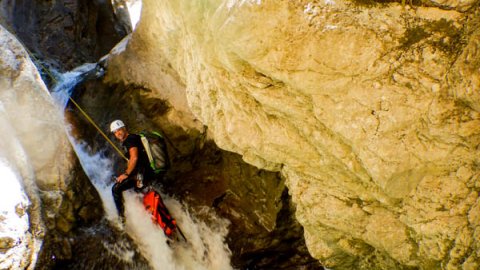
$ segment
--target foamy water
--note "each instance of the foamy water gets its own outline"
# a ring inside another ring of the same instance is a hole
[[[21,184],[22,177],[15,171],[13,166],[1,155],[0,158],[0,176],[2,183],[2,188],[0,188],[0,210],[2,218],[0,221],[0,237],[4,243],[7,243],[7,239],[9,239],[14,246],[5,252],[0,252],[0,269],[13,269],[20,267],[19,262],[21,261],[24,254],[28,254],[27,249],[28,239],[26,238],[29,227],[29,223],[28,214],[19,212],[20,208],[25,209],[30,203]]]
[[[212,224],[207,224],[193,217],[189,212],[184,210],[180,202],[170,197],[163,195],[164,202],[172,215],[176,220],[187,239],[188,243],[173,243],[171,247],[166,244],[166,238],[160,228],[156,225],[152,223],[149,216],[143,208],[140,194],[129,193],[126,197],[127,232],[132,236],[139,245],[143,255],[147,257],[154,269],[226,269],[233,269],[230,265],[230,258],[231,254],[227,246],[224,242],[225,237],[228,232],[227,228],[228,224],[225,220],[220,219],[210,212],[210,217],[213,221]]]

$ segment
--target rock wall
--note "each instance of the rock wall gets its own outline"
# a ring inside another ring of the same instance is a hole
[[[67,258],[72,256],[70,247],[74,230],[79,224],[88,222],[100,216],[102,210],[98,206],[98,197],[82,171],[78,171],[78,164],[66,135],[66,131],[62,112],[54,103],[35,66],[18,40],[0,25],[0,41],[1,45],[0,56],[0,124],[2,129],[0,159],[2,182],[4,186],[2,193],[2,212],[0,218],[0,269],[49,269],[56,258]],[[13,207],[15,214],[11,215],[3,208],[18,201]],[[23,219],[25,228],[17,225],[16,219]],[[18,185],[19,193],[11,188]],[[17,227],[17,232],[12,231]]]
[[[199,208],[205,205],[216,208],[219,214],[232,220],[232,229],[228,238],[234,252],[232,262],[235,267],[247,267],[284,268],[292,265],[320,269],[318,263],[309,256],[304,243],[303,230],[291,217],[292,213],[288,199],[281,199],[285,186],[279,174],[264,171],[244,163],[239,155],[220,150],[211,140],[207,129],[194,116],[188,107],[183,84],[176,73],[166,61],[161,61],[165,72],[160,89],[158,84],[153,88],[116,85],[108,87],[90,81],[75,91],[75,98],[87,112],[107,130],[109,122],[114,118],[122,118],[133,128],[161,128],[172,142],[172,156],[175,167],[165,185],[168,192],[180,197],[186,203]],[[60,70],[67,70],[85,61],[95,61],[118,40],[125,30],[118,12],[111,14],[111,3],[107,1],[20,1],[0,2],[0,23],[12,31],[43,65],[38,68],[53,67]],[[43,225],[41,239],[43,243],[35,269],[77,268],[85,265],[116,269],[119,262],[97,241],[109,241],[116,237],[118,232],[110,233],[107,222],[98,222],[102,211],[98,196],[70,153],[71,148],[60,150],[72,163],[66,179],[52,179],[51,186],[42,186],[37,209],[45,207],[45,215],[41,217]],[[74,126],[69,127],[78,138],[88,141],[95,151],[107,147],[103,138],[80,115],[73,106],[66,109],[67,121]],[[0,239],[0,248],[10,245],[10,239]],[[45,73],[44,80],[52,83],[49,73]],[[30,254],[36,257],[39,247]],[[280,260],[276,255],[277,251],[283,255]],[[104,238],[103,232],[111,236]],[[126,269],[134,266],[125,264]],[[35,230],[41,227],[31,225]],[[92,219],[96,225],[92,226]]]
[[[16,205],[16,212],[19,217],[25,217],[28,225],[20,235],[9,235],[8,228],[15,224],[12,216],[1,216],[2,223],[1,228],[3,238],[9,237],[14,240],[2,246],[2,268],[24,268],[33,269],[37,259],[37,254],[42,245],[46,229],[45,219],[42,214],[41,198],[51,202],[45,212],[47,216],[55,214],[62,199],[58,196],[62,186],[69,182],[68,173],[71,167],[70,156],[68,141],[66,137],[60,112],[55,108],[43,83],[36,69],[23,48],[12,35],[0,26],[0,37],[2,48],[0,55],[0,103],[2,118],[2,164],[11,170],[15,178],[2,174],[4,186],[9,187],[15,184],[16,178],[28,198],[28,202]],[[2,206],[10,203],[8,194],[4,194]]]
[[[297,207],[296,216],[305,229],[305,236],[310,253],[328,267],[339,269],[475,269],[479,267],[480,236],[479,161],[479,74],[480,18],[478,1],[405,1],[401,3],[366,1],[164,1],[144,0],[140,22],[125,51],[109,62],[109,81],[138,85],[157,90],[155,95],[167,97],[172,90],[182,97],[184,89],[168,87],[174,83],[185,84],[185,100],[172,101],[207,126],[211,136],[221,148],[241,154],[244,160],[260,168],[281,172]]]
[[[0,2],[0,22],[19,38],[27,49],[37,58],[43,61],[44,65],[48,63],[48,67],[63,71],[70,70],[86,62],[95,62],[108,51],[124,36],[131,32],[131,28],[128,15],[112,6],[112,1],[95,0],[91,1],[73,0],[48,1],[26,0],[14,0]]]

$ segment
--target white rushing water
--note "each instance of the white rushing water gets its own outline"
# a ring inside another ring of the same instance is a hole
[[[131,22],[132,29],[134,30],[136,27],[139,21],[141,16],[142,2],[141,0],[127,0],[127,7]]]
[[[0,191],[0,212],[2,217],[0,220],[0,238],[9,237],[15,242],[22,242],[22,238],[28,228],[28,216],[23,213],[17,213],[22,209],[26,209],[30,203],[22,184],[22,178],[20,170],[17,166],[21,164],[26,155],[21,144],[16,138],[14,130],[10,124],[4,116],[4,109],[0,100],[0,126],[2,131],[0,134],[0,177],[2,184]],[[2,257],[8,257],[8,254],[0,253],[0,262],[3,262]],[[4,269],[1,263],[0,264],[0,269]],[[12,250],[7,251],[12,253]]]
[[[131,191],[124,192],[126,215],[126,227],[122,228],[132,237],[143,255],[149,262],[153,269],[196,269],[216,269],[220,270],[231,269],[230,260],[231,254],[224,240],[228,232],[227,227],[227,221],[220,219],[207,209],[203,211],[210,216],[214,223],[208,225],[197,219],[184,208],[181,203],[173,198],[162,195],[166,206],[181,228],[188,240],[187,244],[174,244],[170,247],[162,230],[157,225],[153,224],[149,215],[143,207],[141,195]],[[119,222],[111,191],[113,184],[111,177],[114,173],[112,162],[101,153],[91,153],[89,146],[84,142],[77,142],[73,137],[69,136],[71,142],[86,174],[99,193],[106,213],[106,218],[115,226],[122,227]],[[96,66],[91,64],[86,64],[72,72],[68,72],[59,76],[58,83],[52,92],[53,96],[62,110],[66,105],[75,85],[81,81],[84,73],[90,73]],[[107,248],[115,250],[115,254],[127,262],[131,261],[134,254],[130,246],[120,243],[114,247]]]
[[[87,63],[78,67],[71,71],[61,74],[53,72],[57,77],[57,83],[52,87],[51,94],[61,110],[65,108],[73,91],[75,86],[82,81],[89,75],[96,72],[97,64],[95,63]]]
[[[9,163],[3,153],[0,153],[0,178],[2,182],[2,188],[0,188],[0,212],[2,217],[0,220],[0,238],[3,246],[14,246],[5,252],[0,252],[0,269],[19,269],[22,258],[27,253],[27,246],[28,240],[25,238],[28,236],[27,232],[29,228],[29,220],[27,215],[24,210],[30,203],[24,190],[21,183],[22,179],[16,170],[13,169],[16,167]]]

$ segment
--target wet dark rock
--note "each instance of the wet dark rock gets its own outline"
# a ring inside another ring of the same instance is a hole
[[[285,189],[282,195],[281,200],[283,206],[277,216],[275,229],[271,232],[267,232],[260,230],[253,233],[243,234],[238,226],[232,226],[229,236],[229,243],[232,249],[237,251],[237,254],[233,256],[232,262],[235,267],[252,270],[257,269],[275,269],[308,270],[316,270],[324,269],[317,260],[311,257],[306,247],[303,237],[303,227],[294,219],[295,208],[291,201],[288,191]]]
[[[81,169],[79,164],[75,171],[71,172],[74,179],[71,183],[66,194],[62,197],[63,201],[56,216],[52,217],[48,216],[44,216],[44,221],[48,228],[36,266],[36,269],[52,269],[58,260],[70,260],[77,256],[76,246],[73,245],[77,238],[80,231],[85,230],[96,224],[100,223],[104,214],[102,207],[101,200],[97,192]],[[55,203],[45,200],[46,196],[42,196],[43,207],[49,207],[49,203]]]
[[[94,225],[77,230],[75,237],[67,244],[62,242],[62,246],[52,250],[42,263],[39,263],[37,269],[59,269],[57,270],[70,269],[75,270],[92,269],[119,270],[126,269],[151,269],[147,261],[136,249],[132,239],[126,233],[115,228],[109,225],[108,221],[103,219]],[[67,247],[71,248],[69,251]]]
[[[14,247],[15,245],[15,240],[13,238],[6,236],[4,237],[0,237],[0,251],[1,253],[5,253],[8,250]]]
[[[103,1],[99,0],[87,1],[67,0],[55,1],[17,0],[2,3],[3,22],[9,30],[17,36],[37,59],[45,61],[61,70],[69,70],[85,62],[95,62],[106,53],[131,30],[123,18],[117,18],[114,13],[111,1]]]

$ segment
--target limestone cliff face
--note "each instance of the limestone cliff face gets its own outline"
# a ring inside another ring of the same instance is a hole
[[[174,102],[207,126],[217,144],[224,149],[241,154],[244,160],[258,167],[281,172],[297,207],[297,218],[304,227],[306,240],[310,253],[328,267],[340,269],[401,269],[417,267],[421,269],[477,269],[480,265],[479,139],[480,127],[480,16],[477,1],[428,1],[420,5],[394,3],[382,4],[371,1],[166,1],[145,0],[140,22],[125,52],[110,61],[110,81],[118,80],[159,90],[157,94],[168,98],[168,91],[185,92],[186,100]],[[173,80],[184,87],[168,88]]]

